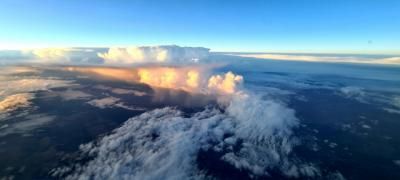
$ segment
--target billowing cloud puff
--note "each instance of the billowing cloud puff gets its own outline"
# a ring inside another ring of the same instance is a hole
[[[238,84],[242,83],[243,79],[243,77],[239,75],[236,75],[231,72],[229,72],[224,75],[224,76],[219,75],[215,75],[211,77],[210,78],[208,81],[208,88],[209,88],[218,92],[220,92],[230,94],[236,92],[237,86]]]
[[[196,62],[207,57],[209,54],[209,49],[201,47],[181,47],[172,45],[174,46],[141,46],[137,47],[117,48],[111,48],[105,53],[98,53],[98,56],[104,59],[106,64],[122,64],[145,63],[181,63]]]
[[[85,179],[90,177],[97,179],[203,179],[212,178],[212,174],[205,174],[209,167],[199,168],[199,153],[216,153],[215,161],[220,165],[233,167],[240,171],[248,173],[250,177],[260,176],[267,177],[270,170],[279,170],[287,177],[310,176],[319,176],[319,169],[313,165],[290,160],[289,155],[297,142],[292,136],[292,129],[298,125],[298,120],[294,115],[294,111],[282,104],[272,101],[265,101],[256,96],[251,96],[247,94],[236,94],[224,112],[216,108],[210,108],[189,116],[174,108],[168,107],[147,112],[139,116],[131,118],[109,135],[104,137],[98,141],[86,144],[81,146],[82,154],[92,156],[87,164],[70,167],[62,167],[52,171],[53,176],[67,175],[67,179]]]

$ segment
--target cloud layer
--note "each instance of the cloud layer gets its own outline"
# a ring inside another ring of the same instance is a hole
[[[16,94],[8,96],[7,96],[2,100],[0,102],[0,114],[5,113],[16,110],[18,108],[25,107],[29,107],[30,103],[30,100],[34,98],[33,97],[32,94],[28,93],[19,93],[21,94]]]
[[[21,74],[28,73],[40,73],[40,71],[34,68],[26,67],[2,67],[0,74],[0,119],[7,117],[11,112],[20,108],[29,108],[30,102],[34,97],[34,93],[37,91],[50,90],[48,89],[59,87],[64,87],[72,85],[72,81],[60,80],[52,78],[48,78],[35,76],[21,76]]]
[[[393,57],[375,58],[371,57],[349,56],[339,56],[317,55],[307,55],[285,54],[245,54],[240,53],[242,54],[228,54],[231,55],[245,57],[264,59],[279,60],[299,61],[316,62],[325,62],[346,63],[357,63],[378,64],[400,64],[400,57]]]
[[[91,178],[100,179],[203,179],[209,176],[204,173],[208,169],[199,169],[197,158],[200,152],[214,152],[220,154],[218,162],[230,164],[238,170],[244,170],[251,176],[267,176],[272,169],[279,169],[286,177],[311,176],[319,175],[319,170],[311,164],[304,164],[296,162],[290,160],[289,155],[297,142],[292,135],[292,129],[298,125],[298,120],[294,115],[294,111],[281,104],[274,101],[265,101],[256,96],[251,96],[247,94],[239,93],[232,99],[224,112],[216,108],[209,108],[190,116],[172,107],[168,107],[147,112],[139,116],[131,118],[109,135],[104,137],[98,141],[92,142],[81,146],[82,153],[94,158],[84,165],[76,165],[73,169],[62,167],[53,171],[54,175],[61,175],[67,171],[67,179]]]
[[[106,64],[123,64],[146,63],[190,63],[199,61],[201,59],[206,58],[209,54],[209,49],[201,47],[190,47],[168,46],[141,46],[137,47],[117,48],[109,48],[108,52],[104,53],[98,53],[98,56],[104,59]]]

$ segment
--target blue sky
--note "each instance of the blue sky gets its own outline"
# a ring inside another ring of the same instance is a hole
[[[400,0],[337,0],[333,1],[315,0],[277,0],[273,1],[265,0],[256,1],[236,0],[198,0],[194,1],[184,0],[90,0],[86,1],[76,0],[2,0],[0,7],[0,49],[25,47],[80,46],[84,47],[175,44],[183,46],[201,46],[208,47],[215,51],[289,52],[374,53],[400,53]]]

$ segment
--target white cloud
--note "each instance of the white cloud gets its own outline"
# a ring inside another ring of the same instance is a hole
[[[73,63],[80,64],[99,64],[103,63],[103,60],[97,56],[97,53],[105,50],[98,48],[59,48],[55,47],[53,48],[45,48],[27,49],[19,51],[13,56],[9,57],[7,56],[5,57],[0,54],[0,58],[9,59],[15,58],[23,60],[28,62],[41,63],[62,64],[66,63],[69,64]]]
[[[121,47],[99,48],[83,48],[79,47],[73,48],[56,47],[28,49],[9,51],[0,51],[0,60],[7,60],[3,63],[11,63],[13,61],[24,62],[22,61],[31,62],[47,63],[56,64],[111,64],[115,65],[119,64],[150,63],[195,63],[208,57],[209,53],[209,49],[201,47],[182,47],[174,45],[166,45],[162,46],[143,46]]]
[[[110,91],[116,94],[132,94],[136,96],[143,96],[147,95],[147,93],[142,91],[134,90],[126,89],[118,88],[114,88]]]
[[[396,114],[400,114],[400,110],[389,108],[383,108],[384,110],[390,113]]]
[[[225,94],[231,94],[237,91],[237,86],[243,82],[243,76],[233,74],[232,72],[227,72],[224,76],[218,75],[211,76],[208,81],[208,88],[217,92]]]
[[[339,56],[317,55],[309,55],[287,54],[244,54],[240,53],[242,54],[228,54],[230,55],[244,57],[257,58],[262,59],[283,60],[297,61],[318,62],[334,62],[339,63],[337,62],[348,63],[358,63],[379,64],[395,64],[400,65],[400,57],[388,57],[380,58],[370,57],[348,56]]]
[[[174,108],[168,107],[147,112],[126,121],[121,127],[116,129],[109,135],[104,137],[98,141],[87,144],[81,146],[82,153],[94,157],[87,164],[74,167],[62,167],[53,171],[56,176],[76,168],[73,172],[67,172],[67,179],[93,178],[98,179],[204,179],[203,169],[198,169],[197,162],[197,156],[200,151],[216,151],[222,154],[220,160],[231,164],[239,170],[247,170],[251,176],[267,175],[269,170],[278,169],[285,175],[289,177],[308,176],[312,177],[321,175],[318,168],[311,164],[304,164],[290,160],[289,155],[298,141],[293,137],[292,129],[298,125],[298,120],[294,115],[294,111],[284,105],[271,100],[264,101],[257,96],[251,96],[242,92],[234,96],[223,112],[222,110],[211,108],[189,116]],[[234,150],[235,143],[240,143],[239,150]]]
[[[122,64],[145,63],[180,63],[197,62],[197,61],[207,57],[209,54],[209,49],[200,47],[182,47],[171,45],[173,46],[143,46],[122,48],[118,48],[114,47],[109,49],[107,53],[98,53],[98,56],[104,59],[106,64]]]
[[[112,107],[118,102],[121,100],[119,98],[111,97],[107,97],[105,98],[99,99],[95,99],[88,102],[88,104],[90,104],[91,105],[102,109]]]
[[[93,96],[89,94],[81,91],[68,89],[69,90],[58,92],[57,94],[62,98],[65,100],[76,100],[87,99]]]
[[[45,114],[34,114],[32,115],[26,115],[25,120],[14,123],[6,126],[7,127],[2,128],[0,132],[0,136],[6,136],[4,135],[19,133],[17,134],[28,133],[31,131],[41,127],[49,123],[54,120],[57,117]]]
[[[348,86],[340,88],[340,91],[345,97],[350,98],[360,98],[366,95],[365,94],[365,93],[363,88],[352,86]]]
[[[112,108],[117,107],[129,110],[135,110],[142,111],[146,109],[138,107],[133,107],[126,105],[122,102],[121,103],[121,99],[113,97],[104,97],[106,98],[96,99],[92,100],[88,102],[87,103],[93,106],[103,109],[108,108]]]
[[[46,48],[42,49],[35,49],[31,51],[32,54],[41,60],[47,62],[69,62],[70,60],[69,53],[73,51],[73,49],[69,48]]]
[[[368,91],[363,88],[354,86],[346,86],[339,89],[340,93],[345,97],[354,99],[362,103],[370,104],[374,105],[379,104],[384,104],[379,106],[386,111],[390,113],[400,114],[400,96],[396,95],[389,95],[383,94],[378,92]]]

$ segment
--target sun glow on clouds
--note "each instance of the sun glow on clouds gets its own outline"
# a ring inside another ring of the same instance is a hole
[[[0,114],[3,113],[5,113],[16,110],[18,108],[24,107],[28,107],[30,104],[30,100],[33,99],[33,95],[29,93],[19,93],[21,94],[16,94],[5,97],[1,102],[0,100]]]
[[[31,104],[31,100],[35,98],[34,93],[38,91],[48,90],[52,88],[71,86],[74,83],[72,81],[62,80],[51,78],[46,78],[35,76],[30,76],[26,77],[20,75],[24,73],[33,73],[36,75],[41,73],[38,69],[27,67],[2,67],[0,73],[0,117],[6,117],[15,110],[22,108],[28,108]]]
[[[45,48],[43,49],[35,49],[31,51],[35,56],[43,60],[52,61],[58,60],[61,59],[65,61],[68,61],[67,54],[73,49],[65,48]]]
[[[293,134],[293,128],[297,127],[299,123],[294,111],[282,103],[271,99],[265,99],[260,95],[256,95],[241,87],[244,78],[231,72],[220,74],[213,74],[211,68],[200,65],[194,66],[168,66],[139,66],[135,68],[109,67],[66,67],[65,70],[135,83],[144,83],[155,89],[162,88],[180,90],[193,94],[201,94],[215,99],[217,104],[200,112],[186,116],[180,111],[172,107],[167,107],[146,112],[139,116],[134,117],[126,121],[121,127],[116,129],[110,134],[97,141],[81,146],[82,154],[94,157],[85,164],[76,164],[76,167],[62,167],[51,172],[55,176],[61,175],[69,179],[75,179],[93,177],[100,179],[206,179],[206,175],[199,169],[197,157],[202,152],[217,152],[219,163],[232,166],[238,170],[248,173],[250,177],[267,177],[272,169],[281,172],[283,176],[290,177],[308,176],[313,177],[322,175],[319,168],[312,164],[291,159],[292,150],[299,142]],[[91,105],[102,108],[109,107],[127,107],[122,104],[118,104],[119,99],[111,97],[89,101]]]
[[[242,76],[233,74],[231,71],[223,75],[209,75],[207,68],[197,67],[141,67],[133,69],[93,67],[68,67],[67,70],[72,71],[76,71],[86,73],[91,73],[106,77],[129,82],[138,82],[146,84],[152,87],[182,90],[195,93],[214,94],[231,94],[235,92],[243,80]]]

